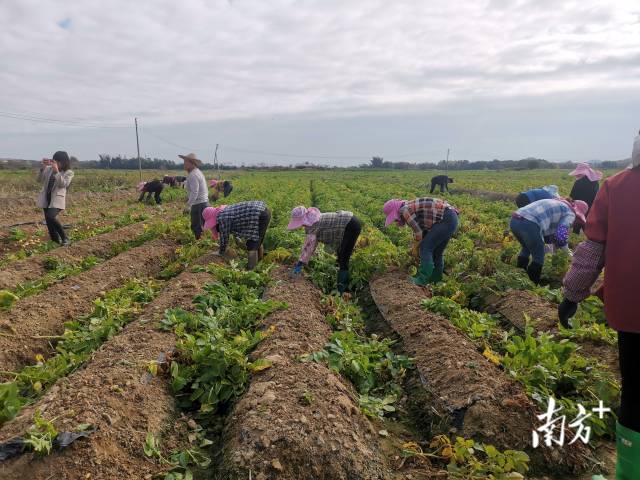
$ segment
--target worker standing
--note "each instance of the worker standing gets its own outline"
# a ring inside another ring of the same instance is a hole
[[[420,264],[417,275],[411,279],[414,284],[423,286],[429,283],[436,283],[442,280],[444,269],[444,252],[451,238],[458,228],[458,212],[453,206],[442,200],[434,198],[419,198],[411,201],[396,199],[388,200],[382,208],[386,216],[385,227],[395,222],[399,226],[409,225],[413,230],[416,246],[419,250]]]
[[[580,200],[585,202],[590,209],[594,201],[600,187],[599,182],[602,179],[603,175],[602,171],[595,170],[589,165],[585,163],[580,163],[569,175],[574,176],[576,179],[570,193],[570,198],[574,200]],[[574,233],[579,234],[584,225],[578,224],[574,226]]]
[[[640,202],[640,134],[635,139],[632,154],[632,167],[606,180],[597,195],[587,222],[585,232],[587,239],[578,246],[573,258],[571,267],[564,279],[564,299],[558,309],[559,319],[563,326],[570,327],[569,320],[576,312],[578,303],[590,295],[592,287],[604,269],[604,285],[598,293],[604,301],[604,309],[609,326],[618,332],[618,345],[621,382],[621,402],[617,427],[617,453],[616,480],[640,480],[640,379],[637,368],[640,363],[640,317],[638,313],[637,295],[640,290],[640,224],[635,220]]]
[[[57,218],[58,214],[66,208],[66,194],[75,173],[70,169],[71,163],[67,152],[63,151],[58,151],[53,155],[53,159],[43,159],[37,178],[42,185],[42,189],[37,200],[38,207],[43,209],[47,227],[51,240],[64,246],[68,246],[70,243],[69,239],[61,223]]]
[[[184,168],[188,173],[186,183],[188,209],[191,217],[191,229],[194,234],[196,239],[200,239],[202,234],[204,222],[203,217],[203,210],[208,207],[208,190],[205,178],[199,167],[203,164],[193,152],[187,155],[179,155],[184,161]]]
[[[298,206],[291,211],[291,219],[287,227],[290,230],[304,227],[306,238],[299,260],[294,267],[293,273],[297,275],[301,273],[302,267],[308,263],[319,242],[332,247],[336,249],[338,266],[337,289],[341,295],[347,290],[349,281],[349,262],[362,228],[361,221],[350,211],[341,211],[326,213],[322,213],[315,207],[307,208],[303,206]]]

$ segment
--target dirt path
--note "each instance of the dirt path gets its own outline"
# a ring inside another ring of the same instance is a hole
[[[248,390],[237,403],[229,417],[224,435],[225,443],[222,462],[218,479],[249,479],[250,471],[256,480],[278,479],[303,480],[336,479],[371,480],[392,478],[392,474],[379,452],[377,434],[369,422],[361,413],[351,388],[325,366],[317,363],[300,363],[298,355],[322,349],[331,332],[320,311],[318,290],[305,280],[292,282],[288,279],[267,290],[268,298],[289,303],[289,309],[271,314],[265,321],[265,328],[274,327],[274,333],[258,345],[254,357],[270,359],[272,367],[255,375]],[[281,272],[279,278],[287,278]]]
[[[425,413],[424,425],[442,423],[442,416],[446,416],[457,435],[492,444],[501,449],[516,449],[526,451],[531,457],[532,468],[539,472],[552,470],[574,472],[583,470],[587,466],[586,449],[576,444],[564,448],[561,455],[557,450],[531,449],[531,433],[538,425],[536,409],[522,387],[484,357],[461,331],[456,329],[445,317],[427,312],[420,305],[420,300],[426,296],[424,290],[408,282],[405,273],[391,272],[371,282],[371,294],[380,311],[391,327],[401,338],[406,353],[415,359],[417,369],[422,379],[423,396],[417,396],[416,400],[423,403],[422,408]],[[434,408],[440,414],[430,416]]]
[[[0,442],[23,433],[32,423],[35,410],[39,409],[45,418],[57,418],[55,425],[61,431],[73,431],[79,424],[87,423],[98,429],[90,438],[78,441],[69,448],[41,459],[34,459],[32,455],[25,455],[0,465],[0,478],[8,480],[84,479],[99,480],[146,478],[158,472],[159,467],[144,456],[143,447],[147,430],[159,435],[168,430],[170,436],[187,428],[183,421],[177,418],[173,396],[167,385],[166,377],[153,377],[147,374],[147,365],[161,354],[173,350],[175,343],[174,333],[158,331],[155,327],[167,308],[192,308],[192,300],[211,277],[208,273],[184,272],[168,283],[159,296],[146,306],[141,316],[99,349],[91,361],[82,369],[57,382],[36,404],[23,410],[18,416],[0,429]]]
[[[93,307],[93,300],[103,292],[117,287],[130,278],[144,278],[158,273],[166,262],[175,256],[176,244],[164,240],[156,240],[130,250],[103,263],[93,269],[69,278],[38,294],[18,301],[10,311],[0,314],[0,371],[16,371],[26,365],[34,363],[36,354],[49,355],[53,350],[48,340],[39,336],[59,335],[63,330],[65,322],[82,315],[90,313]]]

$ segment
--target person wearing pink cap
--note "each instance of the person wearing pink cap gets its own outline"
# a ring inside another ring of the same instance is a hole
[[[604,284],[596,293],[604,302],[604,308],[608,325],[618,332],[618,345],[621,382],[621,403],[618,418],[616,479],[629,480],[640,479],[640,378],[637,369],[640,364],[640,316],[638,312],[638,294],[640,286],[640,224],[637,220],[640,201],[640,135],[634,142],[631,167],[606,180],[597,195],[588,218],[585,230],[586,240],[578,246],[572,260],[572,264],[564,279],[564,299],[558,308],[559,320],[564,327],[570,327],[569,319],[575,315],[578,303],[591,295],[592,288],[604,269]]]
[[[291,211],[291,219],[287,228],[291,230],[303,227],[307,235],[299,260],[294,267],[293,274],[300,275],[302,267],[308,263],[319,242],[334,248],[337,253],[337,261],[339,269],[337,280],[337,290],[341,295],[347,290],[349,281],[349,261],[362,228],[360,220],[351,212],[345,211],[340,211],[328,213],[321,213],[319,209],[313,207],[307,208],[303,206],[298,206]]]
[[[558,248],[565,248],[568,244],[570,229],[577,219],[584,223],[588,207],[584,201],[578,201],[572,202],[560,199],[544,199],[532,203],[515,211],[512,215],[510,226],[512,232],[522,247],[517,260],[517,266],[527,271],[529,277],[534,283],[539,284],[545,257],[545,238],[550,239]],[[532,260],[530,265],[530,256]]]
[[[434,198],[420,198],[410,201],[396,199],[388,200],[382,208],[386,216],[385,227],[395,222],[398,226],[408,225],[413,229],[415,242],[419,242],[420,264],[417,275],[411,278],[414,284],[423,286],[429,283],[436,283],[442,280],[444,271],[444,252],[450,240],[458,227],[458,211],[450,204],[442,200]]]
[[[233,190],[233,186],[231,182],[226,180],[225,181],[214,179],[209,181],[209,186],[213,189],[213,193],[210,194],[210,201],[214,202],[218,200],[221,192],[224,198],[228,197],[232,190]]]
[[[569,175],[576,178],[569,196],[573,200],[580,200],[585,202],[590,209],[599,190],[599,182],[603,176],[603,172],[594,169],[589,165],[585,163],[580,163]],[[584,225],[577,222],[574,228],[574,233],[579,234]]]
[[[263,243],[271,218],[271,212],[263,201],[246,201],[231,205],[222,205],[215,207],[208,207],[203,210],[204,229],[211,231],[212,237],[219,241],[219,254],[224,256],[231,233],[239,238],[246,240],[246,247],[248,251],[248,269],[252,271],[264,255]]]

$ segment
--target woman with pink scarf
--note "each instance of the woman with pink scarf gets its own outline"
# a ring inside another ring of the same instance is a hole
[[[576,179],[570,194],[570,199],[584,201],[590,209],[594,201],[599,189],[599,182],[603,176],[603,172],[594,169],[586,163],[580,163],[569,175],[574,176]],[[574,228],[574,233],[578,234],[585,225],[577,222]]]

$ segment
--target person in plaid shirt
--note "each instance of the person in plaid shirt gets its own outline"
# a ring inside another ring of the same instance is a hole
[[[570,229],[578,217],[581,222],[586,222],[585,216],[588,209],[587,203],[580,201],[571,202],[560,199],[544,199],[532,203],[514,212],[511,219],[510,228],[522,247],[517,260],[518,267],[526,270],[530,279],[535,283],[539,283],[545,257],[545,238],[551,239],[556,246],[561,248],[567,246],[568,242]],[[532,257],[532,261],[529,265],[530,257]]]
[[[563,281],[564,299],[558,308],[559,321],[566,328],[570,328],[569,319],[576,314],[578,303],[591,295],[593,287],[604,268],[604,284],[596,293],[604,302],[604,308],[608,326],[617,331],[621,385],[621,400],[617,428],[617,454],[616,479],[627,480],[640,479],[640,379],[637,370],[640,360],[640,317],[638,313],[638,293],[640,289],[640,224],[637,220],[640,201],[640,134],[635,140],[632,152],[632,167],[607,179],[598,193],[590,211],[585,230],[586,240],[578,246],[572,260],[572,264]]]
[[[322,213],[315,207],[307,208],[303,206],[298,206],[291,211],[291,220],[288,225],[288,229],[292,230],[303,226],[307,235],[299,260],[294,267],[293,274],[300,275],[302,267],[308,263],[316,248],[318,241],[335,249],[337,253],[337,260],[339,269],[337,283],[337,290],[341,295],[347,290],[349,278],[349,261],[361,231],[361,222],[352,212],[344,211],[329,213]]]
[[[265,203],[261,201],[246,201],[231,205],[222,205],[215,207],[207,207],[203,212],[204,228],[211,231],[213,238],[219,241],[219,255],[225,255],[230,235],[234,235],[245,240],[248,253],[248,269],[252,271],[264,255],[263,241],[271,219],[271,214]]]
[[[429,283],[436,283],[442,280],[444,269],[444,252],[451,238],[458,228],[458,212],[453,206],[442,200],[434,198],[419,198],[411,201],[396,199],[389,200],[384,205],[383,210],[386,216],[385,227],[395,222],[399,226],[407,225],[412,228],[415,240],[420,252],[420,265],[417,275],[412,278],[413,283],[423,286]]]

